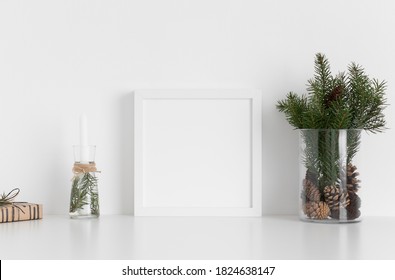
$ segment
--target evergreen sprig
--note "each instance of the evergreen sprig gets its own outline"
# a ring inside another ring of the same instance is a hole
[[[351,63],[348,67],[348,73],[340,73],[335,76],[332,75],[329,62],[325,55],[318,53],[316,56],[314,65],[315,73],[313,78],[308,80],[307,95],[299,96],[291,91],[285,99],[277,102],[277,109],[285,114],[287,121],[294,127],[298,129],[362,129],[374,133],[384,131],[386,123],[383,112],[386,106],[385,89],[386,91],[386,82],[375,79],[370,79],[363,67],[355,63]]]
[[[365,130],[372,133],[383,132],[386,124],[383,112],[387,105],[385,96],[386,82],[369,78],[362,66],[355,63],[349,64],[347,73],[342,72],[333,77],[329,62],[325,55],[318,53],[315,58],[314,68],[315,72],[314,77],[308,80],[307,94],[299,96],[292,92],[288,93],[287,97],[277,102],[277,109],[285,114],[287,120],[295,129],[301,129],[301,135],[305,145],[303,160],[308,172],[315,175],[321,192],[325,186],[337,184],[345,185],[343,172],[345,165],[350,163],[358,151],[361,137],[360,130]],[[340,141],[345,142],[345,151],[341,145]]]
[[[77,175],[73,178],[71,194],[70,203],[70,211],[71,213],[82,209],[85,205],[90,205],[90,213],[94,215],[99,215],[99,202],[97,186],[98,186],[98,180],[94,173],[95,172],[86,172],[81,175]]]

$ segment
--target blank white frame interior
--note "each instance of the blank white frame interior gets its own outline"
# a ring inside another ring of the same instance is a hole
[[[262,131],[261,92],[254,90],[141,90],[134,92],[134,157],[134,183],[135,197],[134,210],[136,216],[260,216],[262,207],[261,171],[261,145]]]

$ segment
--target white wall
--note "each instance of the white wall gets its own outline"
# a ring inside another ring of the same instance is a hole
[[[388,80],[388,101],[393,104],[395,52],[394,25],[395,1],[352,1],[276,0],[268,1],[232,0],[169,1],[159,0],[134,1],[74,0],[28,0],[10,1],[0,0],[0,191],[16,187],[21,187],[20,201],[43,202],[47,214],[68,213],[71,171],[73,161],[71,145],[78,143],[78,119],[81,112],[86,112],[90,121],[90,138],[97,147],[97,164],[103,172],[100,179],[101,214],[128,213],[133,212],[132,159],[132,90],[140,88],[262,88],[264,104],[263,213],[295,214],[297,210],[298,160],[298,148],[297,135],[275,109],[275,103],[289,91],[304,92],[307,79],[312,77],[314,54],[321,51],[329,57],[334,73],[344,69],[351,60],[362,64],[371,76]],[[394,199],[395,187],[391,176],[395,166],[393,145],[395,134],[391,129],[383,134],[364,137],[361,155],[364,159],[363,190],[364,215],[395,215]],[[394,110],[391,106],[386,113],[389,127],[393,127]]]

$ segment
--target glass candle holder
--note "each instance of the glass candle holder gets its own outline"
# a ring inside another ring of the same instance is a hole
[[[99,173],[96,168],[95,159],[95,154],[96,146],[91,145],[87,146],[79,146],[73,146],[74,154],[74,159],[73,174],[71,190],[69,214],[71,218],[96,218],[100,216],[99,205],[98,182],[97,172]]]

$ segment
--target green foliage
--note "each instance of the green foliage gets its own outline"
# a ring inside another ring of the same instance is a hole
[[[345,182],[342,183],[342,176],[347,164],[351,163],[359,148],[361,134],[361,130],[355,130],[313,129],[309,129],[305,130],[301,130],[301,136],[304,142],[303,159],[304,164],[310,174],[314,174],[315,178],[318,183],[317,186],[320,190],[322,192],[325,186],[339,184],[345,186]]]
[[[70,212],[74,212],[83,209],[85,205],[90,205],[90,213],[95,215],[99,215],[99,202],[97,186],[98,186],[98,180],[94,173],[95,172],[87,172],[80,175],[76,175],[73,179],[72,186],[70,202]]]
[[[382,132],[385,128],[385,121],[383,111],[386,106],[385,89],[386,91],[386,82],[375,79],[370,79],[361,66],[352,62],[349,66],[347,74],[343,73],[333,76],[330,70],[329,60],[322,54],[317,54],[315,60],[315,73],[313,78],[308,80],[307,95],[299,96],[291,91],[287,96],[286,99],[278,101],[277,109],[285,114],[287,121],[294,127],[300,129],[363,129],[373,133]]]
[[[302,127],[305,121],[305,112],[308,110],[307,99],[305,96],[300,97],[295,94],[291,92],[287,95],[287,99],[283,101],[279,101],[277,107],[280,111],[284,112],[288,121],[292,126],[297,127]]]
[[[332,75],[329,62],[323,54],[317,53],[315,59],[314,68],[315,72],[314,77],[308,80],[307,94],[299,96],[291,91],[284,100],[277,101],[277,109],[285,114],[287,120],[295,129],[301,129],[301,135],[305,145],[303,160],[308,172],[316,177],[321,193],[325,186],[337,184],[344,185],[345,174],[341,174],[344,170],[346,165],[350,163],[358,151],[360,143],[360,130],[365,130],[373,133],[382,132],[385,128],[385,120],[383,112],[386,106],[386,100],[385,96],[386,82],[375,79],[370,79],[361,66],[355,63],[349,64],[347,73],[342,72],[335,76]]]

